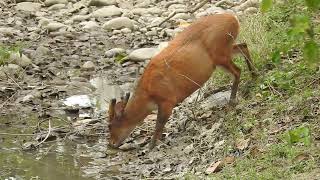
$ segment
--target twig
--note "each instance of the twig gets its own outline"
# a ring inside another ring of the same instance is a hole
[[[48,123],[49,127],[48,128],[48,132],[45,138],[40,142],[36,145],[36,147],[40,145],[41,144],[46,141],[49,136],[51,132],[51,121],[49,118],[48,122],[49,121]]]
[[[22,134],[8,133],[0,133],[0,135],[4,135],[17,136],[34,136],[34,134]]]

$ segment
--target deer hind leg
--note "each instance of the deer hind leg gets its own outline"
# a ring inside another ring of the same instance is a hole
[[[159,140],[161,137],[164,127],[170,116],[172,112],[172,110],[174,106],[172,103],[162,103],[158,105],[158,111],[156,123],[155,131],[153,136],[149,145],[149,149],[153,149],[156,144],[157,140]]]
[[[222,64],[222,68],[223,67],[234,76],[234,80],[231,88],[231,92],[229,104],[234,105],[236,104],[236,96],[238,89],[238,87],[240,82],[240,78],[241,70],[231,61],[231,57],[228,57],[228,59],[225,64]]]
[[[244,56],[246,63],[250,71],[253,78],[257,77],[258,75],[256,70],[252,62],[251,56],[250,55],[249,50],[246,43],[241,43],[239,44],[234,44],[233,47],[233,54],[240,54]]]

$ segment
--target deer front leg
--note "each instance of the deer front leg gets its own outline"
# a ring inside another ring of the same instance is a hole
[[[158,111],[156,125],[154,134],[149,145],[149,149],[153,149],[155,147],[157,140],[159,140],[161,137],[164,127],[170,116],[172,112],[173,106],[169,103],[164,103],[159,105],[158,106]]]

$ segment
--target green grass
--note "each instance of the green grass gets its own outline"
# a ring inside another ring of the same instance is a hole
[[[0,66],[3,65],[8,64],[10,59],[10,56],[12,53],[21,52],[21,45],[15,44],[17,45],[6,45],[0,44]]]
[[[320,44],[320,27],[319,22],[320,16],[315,13],[309,11],[300,4],[304,1],[299,0],[295,1],[290,0],[286,3],[275,3],[272,10],[265,14],[250,15],[241,19],[241,32],[237,42],[244,42],[248,44],[253,61],[260,75],[256,80],[252,80],[243,58],[237,58],[233,61],[242,69],[240,89],[238,96],[239,102],[235,109],[226,109],[223,128],[226,135],[227,142],[224,152],[225,156],[233,155],[237,150],[234,144],[237,138],[250,138],[250,145],[236,160],[232,165],[226,165],[220,172],[209,175],[209,179],[295,179],[296,175],[303,174],[308,180],[307,175],[319,169],[320,159],[320,104],[319,100],[320,94],[320,56],[316,64],[309,64],[303,53],[304,43],[309,37],[295,39],[288,34],[291,27],[291,18],[297,14],[307,14],[312,18],[314,33],[313,39],[316,43]],[[288,141],[288,134],[296,131],[302,126],[308,128],[310,144],[305,144],[303,137],[297,136],[299,140]],[[213,86],[218,87],[232,82],[229,75],[219,70],[214,73]],[[256,155],[252,155],[252,151],[256,146],[262,151]]]

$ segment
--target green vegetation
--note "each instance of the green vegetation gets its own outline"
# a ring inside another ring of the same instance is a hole
[[[228,142],[224,152],[225,156],[234,156],[236,151],[241,154],[236,157],[235,162],[227,165],[219,172],[208,175],[212,179],[296,179],[301,173],[304,179],[310,179],[315,172],[319,172],[320,156],[320,104],[319,100],[320,94],[320,51],[319,47],[320,41],[319,8],[320,4],[318,0],[310,0],[306,1],[296,0],[279,1],[263,0],[261,7],[263,14],[251,15],[241,19],[241,33],[238,41],[247,43],[259,75],[258,80],[252,80],[243,59],[238,58],[234,61],[242,68],[240,91],[238,95],[239,103],[233,110],[227,109],[226,111],[224,127]],[[231,78],[227,74],[217,71],[214,76],[213,85],[218,87],[230,82]],[[235,147],[235,140],[241,138],[250,139],[250,144],[243,152]]]
[[[2,65],[7,64],[10,58],[10,56],[12,53],[16,53],[19,52],[21,56],[21,46],[17,45],[8,46],[0,44],[0,65]]]

